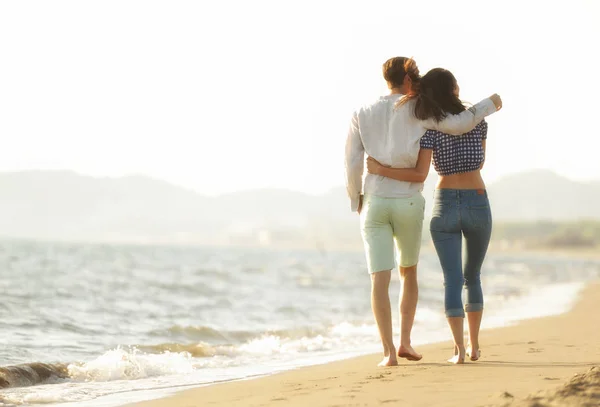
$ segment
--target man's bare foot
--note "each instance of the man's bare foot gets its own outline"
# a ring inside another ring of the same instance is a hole
[[[455,355],[451,358],[447,360],[449,363],[458,364],[464,364],[465,360],[465,350],[463,345],[462,349],[455,346]]]
[[[416,352],[410,345],[408,346],[401,345],[398,351],[398,355],[400,358],[404,358],[410,361],[418,361],[422,359],[422,355]]]
[[[398,364],[398,362],[396,358],[395,359],[395,355],[393,356],[389,355],[391,356],[385,356],[381,362],[377,365],[380,367],[397,366]]]
[[[473,350],[473,347],[470,346],[467,351],[465,355],[469,356],[471,361],[476,361],[480,358],[481,354],[481,352],[479,349]]]

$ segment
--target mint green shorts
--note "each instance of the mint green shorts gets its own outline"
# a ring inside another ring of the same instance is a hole
[[[402,267],[410,267],[417,264],[420,252],[424,216],[425,198],[419,193],[409,198],[386,198],[369,195],[365,195],[360,217],[361,221],[361,232],[365,249],[368,269],[369,273],[391,270],[398,265]],[[400,259],[397,263],[393,247],[396,247]]]

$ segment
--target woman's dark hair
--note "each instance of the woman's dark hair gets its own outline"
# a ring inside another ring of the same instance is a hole
[[[450,71],[440,68],[436,68],[431,70],[421,78],[417,83],[413,83],[412,89],[410,93],[402,98],[398,103],[402,105],[411,100],[415,100],[414,114],[420,120],[425,120],[433,118],[438,122],[442,120],[449,114],[458,114],[466,109],[462,102],[455,94],[455,90],[457,82],[454,76]]]

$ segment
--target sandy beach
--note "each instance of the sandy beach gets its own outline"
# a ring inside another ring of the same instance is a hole
[[[368,406],[391,405],[414,406],[570,406],[600,406],[600,367],[600,314],[600,282],[585,288],[571,312],[557,316],[527,320],[515,326],[483,331],[481,335],[482,359],[457,367],[444,362],[450,356],[452,345],[446,342],[419,347],[425,358],[419,362],[402,362],[399,367],[381,368],[375,367],[381,355],[372,355],[300,369],[257,379],[225,383],[184,391],[171,397],[134,404],[139,407],[228,406]]]

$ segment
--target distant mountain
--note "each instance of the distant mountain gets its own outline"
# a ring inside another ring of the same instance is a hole
[[[600,199],[600,182],[593,182],[585,183],[572,181],[553,172],[542,170],[536,170],[508,176],[490,185],[489,191],[494,217],[499,220],[516,220],[520,221],[541,220],[553,220],[557,221],[581,219],[600,219],[599,205]]]
[[[338,187],[318,196],[280,189],[247,190],[215,197],[208,197],[163,181],[143,176],[132,176],[117,178],[96,178],[65,171],[29,171],[0,174],[0,235],[4,237],[146,243],[235,244],[251,245],[260,244],[296,245],[300,243],[320,247],[360,245],[357,216],[349,211],[349,202],[344,188]],[[574,182],[548,171],[531,171],[506,177],[488,186],[495,221],[570,220],[600,217],[596,209],[600,200],[600,182],[584,183]],[[431,213],[432,193],[437,176],[433,175],[427,180],[424,193],[427,199],[426,215]]]
[[[22,237],[106,240],[118,239],[124,233],[130,238],[136,236],[142,239],[149,234],[169,233],[174,229],[184,232],[210,227],[214,224],[211,216],[198,217],[196,209],[207,205],[209,199],[190,191],[165,182],[142,176],[131,176],[119,178],[96,178],[79,175],[73,172],[55,171],[33,171],[0,174],[0,233],[5,236]]]

